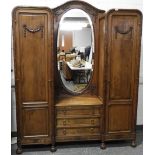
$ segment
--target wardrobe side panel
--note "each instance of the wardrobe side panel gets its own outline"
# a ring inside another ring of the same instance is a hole
[[[105,57],[106,54],[105,49],[105,15],[104,13],[100,15],[99,18],[99,34],[98,32],[99,38],[99,51],[98,49],[99,57],[99,69],[98,84],[98,94],[101,100],[103,101],[105,99],[104,97],[105,85],[104,81],[105,83],[105,60],[106,62]]]
[[[14,41],[15,49],[14,47],[15,67],[16,90],[17,106],[17,124],[18,140],[23,144],[38,144],[51,143],[51,109],[53,102],[51,97],[52,91],[52,87],[51,83],[52,79],[52,43],[52,16],[49,10],[44,8],[16,8],[14,11],[14,16],[13,20],[14,24]]]
[[[119,11],[111,10],[107,15],[107,25],[108,41],[107,45],[108,49],[107,48],[108,54],[108,66],[107,87],[107,91],[106,114],[106,134],[107,138],[111,139],[112,138],[117,139],[115,136],[118,134],[120,139],[126,137],[131,138],[135,137],[129,136],[128,135],[135,134],[135,123],[137,107],[138,78],[139,74],[139,66],[140,50],[141,28],[141,15],[139,11],[133,10],[117,10]],[[116,135],[111,137],[111,135]]]

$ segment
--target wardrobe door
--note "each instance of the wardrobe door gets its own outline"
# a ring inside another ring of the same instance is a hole
[[[21,144],[51,144],[52,128],[52,118],[51,114],[53,110],[53,71],[52,67],[53,55],[53,50],[52,46],[53,42],[52,39],[53,29],[52,25],[53,21],[53,17],[51,11],[47,8],[28,8],[16,7],[13,12],[13,28],[14,48],[15,70],[16,95],[17,105],[17,122],[18,142],[18,146]]]
[[[136,10],[120,10],[116,11],[112,10],[107,13],[107,43],[108,62],[107,71],[107,87],[106,110],[106,139],[134,139],[135,137],[136,114],[137,108],[138,81],[139,75],[140,48],[141,30],[141,13]]]

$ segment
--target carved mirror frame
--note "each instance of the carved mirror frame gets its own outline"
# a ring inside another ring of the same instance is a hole
[[[54,52],[55,56],[54,60],[55,76],[54,74],[55,80],[55,87],[56,95],[97,95],[98,83],[98,76],[99,66],[98,61],[99,63],[98,55],[99,57],[98,51],[98,47],[99,41],[98,43],[99,31],[98,33],[99,25],[99,14],[102,13],[102,14],[106,12],[103,10],[98,9],[91,5],[85,2],[81,1],[69,1],[53,9],[54,17],[54,39],[53,37],[54,43]],[[63,83],[60,76],[59,72],[57,68],[57,39],[59,27],[59,25],[61,18],[67,11],[71,10],[72,9],[79,9],[83,11],[88,14],[92,22],[93,31],[92,32],[94,36],[94,57],[93,55],[94,61],[93,72],[91,73],[91,77],[88,84],[84,90],[81,91],[83,92],[74,92],[66,88]]]

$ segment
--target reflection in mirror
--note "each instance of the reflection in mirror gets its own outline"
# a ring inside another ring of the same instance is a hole
[[[94,40],[92,23],[88,14],[83,11],[79,9],[72,9],[63,15],[59,24],[58,36],[57,45],[57,56],[58,70],[60,74],[62,82],[65,87],[72,92],[80,93],[81,92],[86,88],[89,83],[92,74],[93,68],[93,62],[94,44]]]

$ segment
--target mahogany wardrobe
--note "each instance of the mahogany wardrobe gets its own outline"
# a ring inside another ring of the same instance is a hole
[[[17,153],[22,153],[22,147],[25,145],[31,145],[38,144],[51,145],[51,151],[55,151],[59,142],[82,141],[86,141],[97,140],[101,142],[101,148],[104,149],[106,141],[119,140],[130,140],[132,146],[136,146],[136,129],[137,107],[139,79],[139,74],[142,22],[142,15],[139,10],[125,9],[111,10],[107,12],[100,10],[85,2],[81,1],[70,1],[53,9],[45,7],[16,7],[13,11],[12,15],[13,31],[13,44],[15,71],[16,108],[17,115]],[[65,88],[61,80],[57,65],[57,43],[59,24],[62,16],[71,9],[79,9],[87,13],[91,20],[93,29],[94,41],[94,51],[93,58],[94,60],[92,76],[87,86],[83,91],[78,93],[69,91]]]

